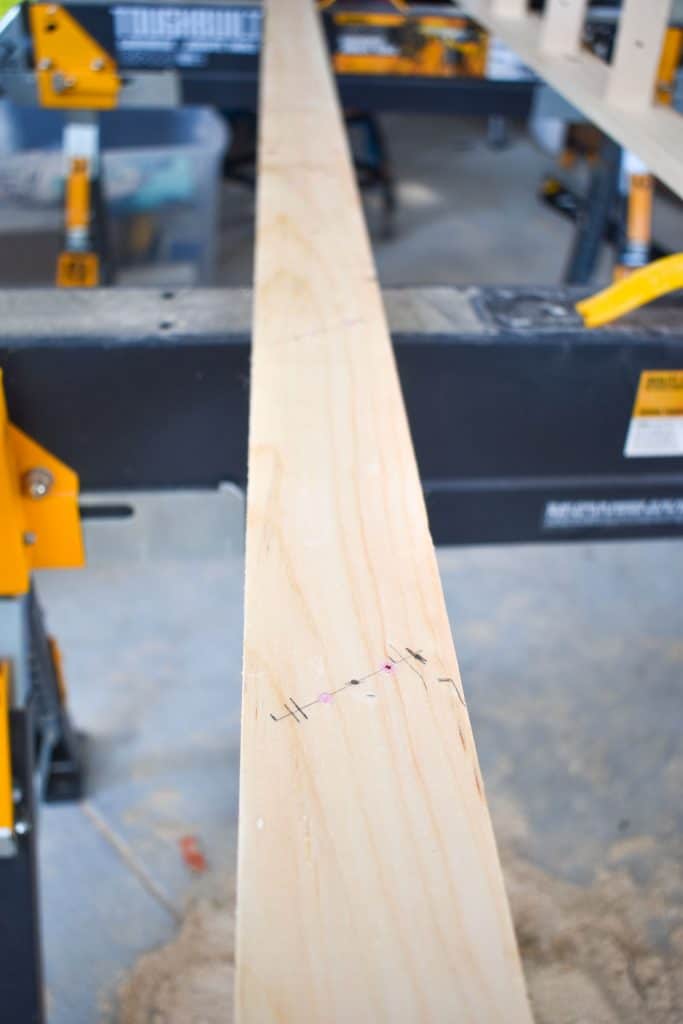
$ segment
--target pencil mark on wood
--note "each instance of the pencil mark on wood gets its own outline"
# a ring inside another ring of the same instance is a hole
[[[404,665],[419,678],[426,692],[428,691],[428,682],[423,673],[412,662],[416,662],[420,667],[428,665],[428,660],[420,650],[406,646],[404,655],[394,644],[388,643],[387,648],[389,653],[380,667],[361,676],[351,678],[335,689],[323,691],[306,703],[298,703],[291,695],[283,706],[286,711],[278,715],[270,713],[270,718],[276,723],[291,717],[299,724],[304,720],[309,720],[309,715],[305,712],[317,705],[332,705],[335,697],[351,687],[358,687],[379,675],[394,675],[398,684],[397,672],[400,666]],[[454,679],[450,677],[439,677],[436,681],[451,683],[461,703],[465,706],[464,698]],[[365,696],[369,699],[376,697],[376,693],[367,691]],[[465,750],[466,745],[462,732],[459,727],[461,741]]]
[[[350,318],[350,317],[324,327],[305,332],[298,333],[285,338],[278,344],[283,345],[300,342],[314,340],[325,336],[329,334],[337,334],[339,330],[349,329],[365,325],[365,319],[360,317]]]
[[[407,659],[403,659],[411,670],[421,679],[425,693],[427,690],[427,684],[422,673],[417,670]],[[407,653],[420,662],[426,664],[426,660],[421,656],[420,652],[413,652],[410,648],[406,648]],[[396,649],[389,645],[392,649],[396,651]]]
[[[455,691],[463,707],[466,707],[466,703],[463,695],[455,680],[451,677],[442,677],[438,679],[439,682],[450,683]]]

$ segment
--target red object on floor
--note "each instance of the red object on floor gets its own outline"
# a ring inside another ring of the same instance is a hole
[[[179,843],[182,857],[187,867],[195,873],[204,873],[207,869],[208,865],[205,857],[197,837],[193,835],[188,835],[180,838]]]

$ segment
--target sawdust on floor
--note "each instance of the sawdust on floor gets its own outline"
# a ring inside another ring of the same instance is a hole
[[[227,1024],[232,1018],[234,959],[234,913],[232,904],[203,900],[190,908],[177,937],[169,944],[142,957],[120,989],[120,1024]]]
[[[683,886],[683,868],[680,857],[669,860],[658,857],[656,870],[645,886],[636,884],[628,867],[629,857],[653,841],[648,837],[636,837],[614,843],[605,869],[591,886],[582,888],[554,878],[508,848],[501,850],[508,890],[536,1024],[681,1024],[683,1020],[683,915],[680,897]],[[205,899],[192,906],[176,939],[163,948],[143,956],[120,990],[120,1024],[227,1024],[232,1017],[234,918],[232,902]]]

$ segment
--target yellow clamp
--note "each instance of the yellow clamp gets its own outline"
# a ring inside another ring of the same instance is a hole
[[[683,253],[661,258],[638,270],[595,295],[577,303],[576,310],[583,319],[586,327],[593,328],[602,326],[666,294],[683,288]]]
[[[67,240],[67,249],[59,254],[56,273],[56,286],[61,287],[90,288],[98,286],[100,282],[100,267],[98,254],[87,248],[85,250],[69,248],[69,238],[77,233],[88,245],[91,219],[91,188],[89,161],[81,156],[71,159],[65,193],[65,221]]]
[[[75,472],[9,422],[2,386],[2,371],[0,371],[0,597],[17,596],[28,592],[31,572],[35,569],[81,567],[85,561],[78,505],[78,478]]]
[[[41,106],[66,109],[110,109],[116,106],[121,85],[115,60],[93,38],[65,8],[55,4],[31,3],[29,9],[39,99]]]

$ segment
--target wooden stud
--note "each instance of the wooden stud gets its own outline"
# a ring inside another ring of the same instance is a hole
[[[318,14],[310,0],[266,0],[261,90],[254,332],[251,383],[236,968],[236,1024],[487,1024],[532,1022],[378,283]]]
[[[626,108],[643,109],[653,105],[665,36],[671,12],[672,0],[624,0],[620,16],[618,31],[609,79],[607,96],[610,102]]]
[[[547,0],[543,17],[540,41],[540,49],[546,52],[556,54],[572,54],[579,50],[589,0]]]
[[[493,0],[493,13],[498,16],[510,18],[519,18],[526,14],[528,9],[528,0]]]

